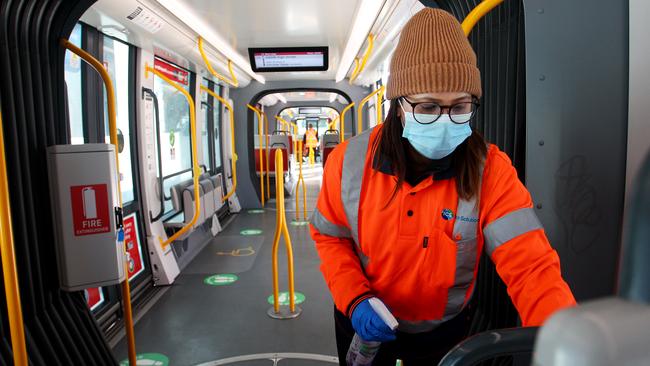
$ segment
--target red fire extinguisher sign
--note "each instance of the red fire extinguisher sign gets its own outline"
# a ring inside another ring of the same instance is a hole
[[[94,184],[96,185],[71,186],[71,201],[75,236],[91,235],[108,232],[110,231],[110,212],[108,202],[108,192],[106,184]]]

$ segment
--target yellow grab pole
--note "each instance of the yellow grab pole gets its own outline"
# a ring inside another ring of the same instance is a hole
[[[381,89],[379,93],[377,95],[377,124],[382,124],[383,122],[383,99],[385,91],[384,87],[379,89]]]
[[[193,173],[194,203],[194,212],[192,220],[186,225],[166,240],[164,241],[159,237],[160,242],[162,247],[165,248],[175,240],[193,227],[198,219],[200,210],[199,186],[200,167],[198,163],[196,141],[198,140],[196,132],[196,126],[195,105],[192,96],[182,87],[168,78],[163,74],[146,64],[145,65],[145,78],[148,78],[148,73],[150,72],[157,76],[183,94],[189,103],[190,112],[191,142],[192,154],[192,169]]]
[[[0,194],[2,199],[0,201],[0,243],[3,274],[9,324],[14,365],[19,366],[28,366],[28,359],[25,338],[25,334],[20,295],[13,238],[12,218],[11,213],[5,152],[3,124],[0,114]]]
[[[234,87],[238,87],[239,84],[233,69],[231,60],[228,60],[228,66],[232,81],[216,72],[212,67],[210,62],[205,53],[203,47],[203,41],[202,37],[198,37],[198,46],[199,50],[204,62],[208,68],[209,72],[220,80]]]
[[[357,127],[358,127],[356,135],[357,135],[361,134],[362,130],[363,126],[362,128],[363,107],[371,98],[380,93],[383,93],[386,87],[382,85],[382,86],[371,93],[369,94],[360,101],[357,113],[358,120],[357,121]]]
[[[229,113],[230,124],[231,140],[231,153],[232,157],[231,164],[231,169],[233,181],[233,185],[231,191],[226,194],[222,199],[222,202],[224,202],[230,198],[236,191],[237,187],[237,177],[236,164],[238,157],[236,153],[235,144],[234,121],[234,113],[232,105],[227,101],[223,98],[205,86],[201,85],[201,90],[209,94],[223,104],[228,109]]]
[[[267,201],[270,200],[270,164],[269,162],[270,158],[269,141],[270,143],[269,130],[269,124],[266,112],[263,112],[263,120],[265,123],[265,142],[266,150],[265,148],[266,156],[265,162],[266,164],[266,185]],[[278,178],[276,175],[276,185]]]
[[[264,171],[263,166],[264,168],[263,152],[264,148],[263,143],[263,122],[261,112],[256,108],[247,103],[247,107],[253,111],[257,115],[258,119],[258,127],[259,145],[260,143],[259,150],[259,161],[260,165],[259,169],[260,177],[260,187],[261,193],[260,191],[261,204],[263,208],[265,204],[265,198],[266,198],[265,194],[264,183]]]
[[[355,105],[354,101],[347,106],[343,109],[340,115],[340,142],[346,141],[345,140],[345,115],[348,110],[355,106]]]
[[[490,11],[497,6],[505,0],[484,0],[473,9],[465,18],[462,23],[462,29],[467,37],[471,31],[478,21]]]
[[[303,201],[303,217],[305,221],[307,220],[306,207],[306,188],[304,179],[302,171],[302,163],[303,157],[302,150],[303,148],[302,141],[299,141],[298,153],[299,169],[299,174],[296,189],[296,221],[299,221],[300,217],[299,216],[300,209],[299,208],[299,202],[300,188],[302,183]]]
[[[117,184],[120,210],[122,207],[123,203],[120,179],[119,154],[117,147],[118,141],[116,114],[115,94],[112,81],[104,65],[87,52],[77,47],[66,39],[60,39],[61,46],[69,50],[77,55],[90,65],[99,73],[102,78],[106,88],[108,112],[110,137],[110,141],[115,147],[116,172],[118,177]],[[136,366],[136,354],[134,328],[133,321],[129,280],[128,277],[121,283],[121,288],[124,305],[125,323],[125,327],[127,338],[129,366]],[[128,264],[125,259],[124,264],[126,273],[128,274]]]
[[[367,38],[368,44],[368,46],[365,52],[360,65],[357,68],[355,64],[355,69],[352,74],[349,80],[349,83],[352,84],[353,82],[358,76],[365,68],[368,60],[372,52],[374,45],[374,36],[373,34],[369,34]]]
[[[279,291],[278,258],[278,249],[280,237],[282,232],[281,228],[282,226],[280,206],[277,203],[276,208],[276,224],[273,242],[272,251],[272,267],[273,281],[274,311],[276,314],[279,313]],[[278,197],[279,191],[279,187],[280,186],[276,185],[276,198]],[[277,170],[277,163],[276,165],[276,172]]]
[[[313,147],[310,146],[309,149],[309,163],[310,167],[313,167],[315,163],[314,151]]]
[[[279,313],[279,296],[278,263],[278,257],[277,252],[279,245],[280,235],[284,236],[285,245],[287,253],[290,308],[291,313],[295,313],[295,297],[294,274],[294,268],[292,246],[290,237],[286,221],[286,215],[284,201],[284,181],[276,179],[276,200],[277,204],[276,217],[276,231],[274,236],[273,249],[273,266],[274,308],[275,314]],[[275,154],[276,177],[283,173],[283,156],[282,149],[276,149]]]

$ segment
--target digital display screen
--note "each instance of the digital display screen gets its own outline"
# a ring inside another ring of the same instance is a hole
[[[249,48],[249,55],[253,71],[258,72],[276,72],[299,71],[324,71],[328,69],[328,47],[286,47],[284,48]]]
[[[308,107],[302,107],[300,108],[299,109],[299,114],[320,114],[321,112],[321,108],[317,107],[310,108]]]

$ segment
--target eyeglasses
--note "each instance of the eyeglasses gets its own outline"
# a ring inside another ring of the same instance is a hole
[[[411,106],[415,120],[421,124],[431,124],[437,121],[446,109],[450,119],[453,123],[460,124],[468,123],[472,119],[480,105],[476,99],[474,99],[470,102],[461,102],[449,106],[445,106],[432,102],[424,102],[414,103],[409,101],[403,96],[399,101],[402,108],[401,99]]]

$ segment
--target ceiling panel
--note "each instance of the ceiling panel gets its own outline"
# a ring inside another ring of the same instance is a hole
[[[267,80],[290,79],[332,79],[336,71],[342,51],[346,44],[347,40],[359,0],[276,0],[270,1],[248,0],[181,0],[188,6],[196,10],[197,14],[227,40],[243,56],[248,58],[248,47],[286,47],[309,46],[329,46],[329,70],[325,72],[293,73],[261,73]]]

